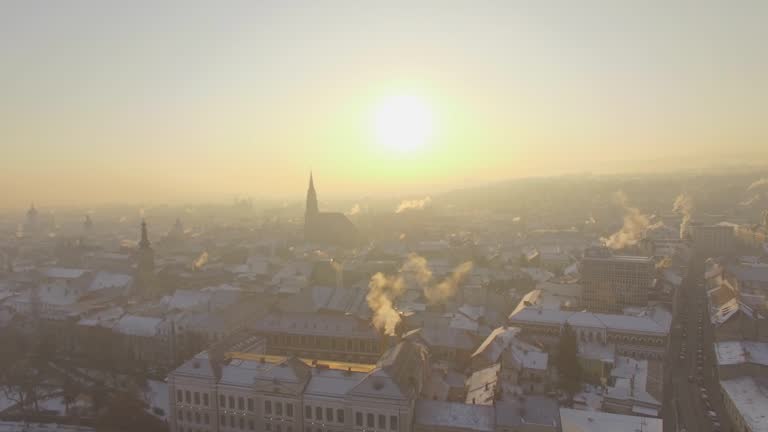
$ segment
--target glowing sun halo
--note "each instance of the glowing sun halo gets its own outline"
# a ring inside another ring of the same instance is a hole
[[[405,153],[414,151],[424,146],[433,134],[433,115],[429,106],[421,99],[414,96],[403,95],[389,97],[383,100],[378,104],[374,113],[374,132],[376,140],[379,144],[389,149]]]

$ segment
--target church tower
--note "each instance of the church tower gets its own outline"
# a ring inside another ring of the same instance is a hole
[[[150,290],[154,280],[155,265],[154,264],[154,252],[148,239],[146,222],[142,219],[141,230],[141,239],[139,243],[139,248],[137,254],[137,269],[135,281],[136,287],[136,291],[141,295],[146,296],[150,294]]]
[[[306,201],[305,218],[308,219],[312,216],[316,216],[319,212],[316,192],[313,181],[313,176],[311,172],[310,175],[309,184]]]

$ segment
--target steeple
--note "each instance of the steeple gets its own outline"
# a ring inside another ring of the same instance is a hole
[[[31,203],[30,207],[27,213],[28,218],[33,218],[37,216],[38,212],[35,207],[34,203]]]
[[[306,211],[305,216],[315,215],[319,212],[316,192],[313,181],[313,175],[310,171],[310,177],[308,190],[307,194],[306,205]]]
[[[137,294],[144,296],[149,296],[153,294],[153,288],[155,276],[154,253],[149,241],[148,236],[146,222],[142,219],[141,228],[141,239],[139,243],[139,248],[137,252],[137,264],[135,280],[135,287]]]
[[[151,245],[148,239],[147,228],[145,220],[142,220],[141,227],[141,239],[139,243],[139,248],[142,249],[149,249]]]

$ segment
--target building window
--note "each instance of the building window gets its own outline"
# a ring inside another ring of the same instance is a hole
[[[245,409],[245,405],[244,398],[242,397],[238,397],[238,408],[239,410],[243,410]]]
[[[240,417],[239,420],[239,428],[241,429],[245,429],[245,419],[242,417]]]
[[[368,413],[366,417],[367,428],[368,427],[375,427],[374,414],[370,413]]]
[[[208,425],[210,422],[209,414],[205,413],[204,416],[204,424]]]
[[[305,406],[305,418],[307,419],[311,419],[312,415],[312,411],[310,406]]]
[[[192,421],[192,416],[191,411],[187,411],[187,421],[190,422]]]
[[[270,400],[265,400],[264,403],[264,410],[265,414],[271,414],[272,412],[272,404]]]
[[[179,409],[181,410],[178,410],[178,417],[179,421],[183,422],[184,421],[183,410]]]
[[[387,428],[386,427],[386,416],[381,414],[379,414],[378,417],[378,428],[383,429]]]
[[[200,414],[199,412],[195,412],[195,422],[196,424],[200,424]]]
[[[333,420],[333,409],[331,408],[326,408],[326,420],[330,422],[334,421]]]
[[[278,416],[282,416],[283,414],[283,407],[282,402],[276,402],[275,407],[276,415]]]
[[[235,418],[232,414],[230,417],[230,427],[233,428],[235,427]]]
[[[390,416],[390,425],[389,423],[390,430],[397,430],[398,428],[398,417],[396,416]]]
[[[294,413],[293,412],[293,404],[291,403],[286,403],[286,415],[289,417],[293,417]]]
[[[233,396],[229,396],[228,399],[229,403],[229,407],[230,409],[234,409],[235,407],[235,400]]]
[[[249,420],[248,424],[249,430],[254,430],[255,428],[254,422],[253,420]]]
[[[271,423],[265,423],[265,431],[270,431],[272,430],[271,425],[272,427]]]
[[[191,403],[191,393],[188,389],[186,392],[185,390],[185,400],[187,403]]]
[[[177,390],[176,399],[177,402],[183,402],[183,393],[181,389]]]
[[[318,420],[322,420],[323,418],[323,412],[321,407],[316,407],[315,412],[315,419]]]
[[[247,401],[248,411],[254,411],[254,401],[252,398],[248,398]]]
[[[220,395],[219,398],[219,403],[220,407],[224,408],[226,405],[226,399],[224,395]]]
[[[356,417],[355,415],[356,421],[356,426],[363,426],[363,416],[361,412],[356,412]]]
[[[336,416],[337,422],[342,423],[344,423],[344,410],[342,409],[337,409],[336,412]]]
[[[194,392],[194,403],[195,405],[199,405],[200,403],[200,396],[199,392]]]
[[[208,405],[209,407],[209,394],[207,393],[203,393],[203,405],[207,407]]]
[[[220,417],[220,423],[222,426],[226,426],[226,419],[225,415],[222,414]]]
[[[275,432],[282,432],[282,427],[279,423],[278,425],[277,423]]]

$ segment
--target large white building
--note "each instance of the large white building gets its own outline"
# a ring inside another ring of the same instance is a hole
[[[428,354],[424,345],[404,340],[387,351],[376,365],[355,365],[335,362],[317,363],[293,357],[256,356],[217,360],[214,354],[203,353],[186,362],[169,375],[170,430],[174,432],[202,432],[251,430],[276,432],[411,431],[416,400],[429,373]]]

